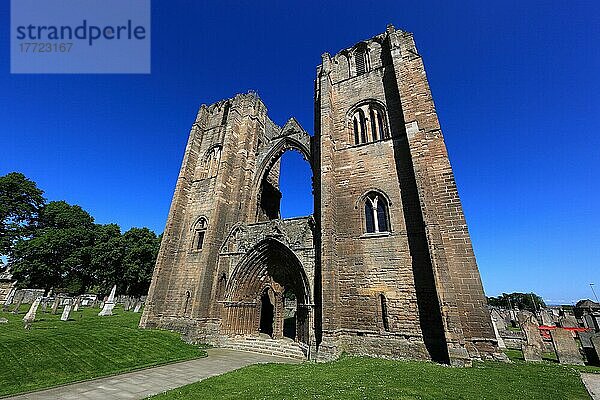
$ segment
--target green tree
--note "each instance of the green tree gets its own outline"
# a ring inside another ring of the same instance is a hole
[[[117,224],[109,224],[105,225],[96,225],[94,245],[92,251],[92,270],[94,271],[95,283],[100,291],[104,292],[108,292],[113,285],[119,283],[123,273],[124,244],[120,228]]]
[[[533,312],[547,306],[541,297],[534,293],[523,293],[515,292],[510,294],[504,293],[500,296],[487,298],[489,306],[492,306],[506,308],[514,308],[516,307],[521,310],[527,310]]]
[[[93,271],[91,267],[92,250],[94,242],[95,228],[92,217],[79,206],[69,204],[63,201],[54,201],[45,205],[39,212],[37,223],[30,238],[17,240],[10,263],[15,278],[25,285],[43,288],[47,290],[53,287],[58,289],[81,292],[86,290],[93,282]]]
[[[123,292],[132,296],[138,296],[145,295],[148,291],[159,248],[160,244],[159,237],[152,231],[147,228],[132,228],[123,235],[124,258],[123,259],[123,273],[121,283],[123,287]]]
[[[43,195],[43,191],[32,181],[28,179],[21,173],[16,172],[12,172],[4,176],[0,177],[0,256],[10,256],[16,242],[21,239],[30,235],[39,210],[45,202]]]

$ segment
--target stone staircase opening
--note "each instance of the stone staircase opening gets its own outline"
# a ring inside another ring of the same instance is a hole
[[[226,348],[255,352],[259,353],[304,360],[309,359],[309,346],[303,343],[296,342],[289,338],[273,339],[269,336],[265,334],[259,334],[255,335],[251,335],[231,337],[226,339],[222,342],[221,347]]]

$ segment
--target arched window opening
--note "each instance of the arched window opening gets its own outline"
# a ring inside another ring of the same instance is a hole
[[[356,115],[355,115],[353,119],[353,128],[354,138],[355,144],[359,144],[360,142],[359,126],[358,121]]]
[[[224,107],[223,111],[222,122],[221,120],[221,125],[226,125],[230,108],[230,104],[231,103],[227,102]]]
[[[367,55],[366,50],[362,49],[355,52],[356,75],[358,76],[363,74],[367,72],[368,68],[368,66]]]
[[[364,111],[361,109],[359,109],[354,113],[353,120],[354,136],[355,144],[361,144],[367,142],[367,126]]]
[[[204,241],[206,233],[207,227],[207,220],[202,216],[196,223],[194,227],[194,232],[192,244],[192,250],[196,251],[202,249],[204,245]]]
[[[348,125],[351,131],[350,140],[354,140],[355,145],[368,143],[388,139],[389,136],[386,124],[385,109],[381,104],[372,101],[364,103],[356,108],[351,115],[351,120]]]
[[[264,175],[259,192],[256,222],[312,215],[314,202],[312,183],[312,169],[307,161],[299,151],[290,150],[283,153]]]
[[[387,203],[384,197],[376,193],[370,193],[365,200],[365,217],[366,233],[372,233],[389,232],[389,217]]]
[[[383,117],[381,112],[377,112],[377,120],[378,130],[380,138],[385,139],[389,138],[389,134],[388,136],[386,129],[385,131],[385,126],[383,121]]]
[[[184,305],[184,315],[187,314],[187,310],[189,303],[189,302],[191,295],[190,290],[186,291],[186,299]]]
[[[386,297],[382,294],[379,295],[380,300],[381,316],[381,320],[385,331],[388,332],[390,331],[389,327],[388,312],[387,301]]]
[[[216,176],[218,172],[220,162],[221,152],[221,146],[214,146],[208,153],[204,161],[203,166],[203,170],[202,174],[201,179],[211,178]]]
[[[377,141],[379,137],[376,123],[376,119],[375,114],[379,114],[371,108],[370,111],[370,117],[371,127],[372,137],[373,141]]]

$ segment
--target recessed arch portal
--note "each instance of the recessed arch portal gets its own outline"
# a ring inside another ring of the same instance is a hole
[[[309,339],[309,318],[311,302],[311,294],[310,285],[301,262],[292,250],[281,242],[273,238],[267,238],[258,243],[243,257],[234,269],[228,282],[224,301],[222,331],[226,334],[241,334],[266,333],[275,338],[281,338],[284,334],[284,321],[286,317],[285,302],[286,294],[292,293],[296,302],[294,339],[301,342],[308,343]],[[268,328],[271,320],[273,325],[272,333]]]

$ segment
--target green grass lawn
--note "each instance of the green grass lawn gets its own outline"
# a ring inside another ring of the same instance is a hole
[[[61,384],[128,371],[136,369],[205,356],[206,352],[197,346],[189,345],[180,340],[179,335],[171,332],[154,330],[142,330],[137,327],[140,317],[140,313],[124,312],[121,307],[114,310],[115,315],[107,317],[98,317],[99,308],[87,308],[71,313],[71,320],[64,322],[60,320],[60,312],[56,315],[41,312],[41,306],[38,310],[36,320],[29,331],[24,330],[22,319],[29,306],[21,307],[21,313],[17,315],[6,312],[0,312],[0,317],[9,318],[9,324],[0,324],[0,396],[54,386]]]
[[[547,362],[532,364],[516,361],[510,364],[497,362],[476,362],[472,368],[456,368],[424,362],[394,361],[361,357],[344,357],[337,361],[328,363],[307,363],[294,365],[269,364],[252,366],[193,384],[153,397],[154,400],[193,399],[303,399],[432,399],[526,399],[531,400],[590,399],[580,379],[577,369]]]

